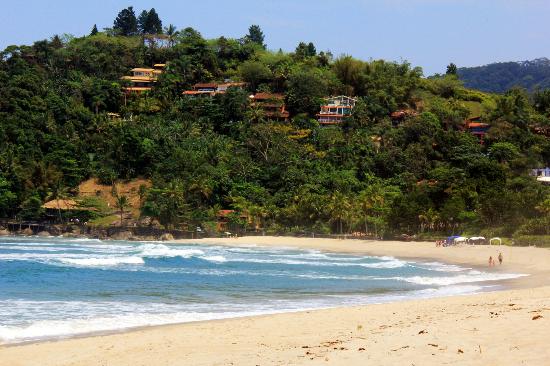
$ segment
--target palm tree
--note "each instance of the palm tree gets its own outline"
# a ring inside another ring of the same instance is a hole
[[[339,226],[339,233],[342,234],[343,232],[343,221],[348,217],[348,213],[351,208],[351,204],[347,196],[339,191],[336,191],[331,195],[328,207],[329,212],[331,217],[329,221],[334,221],[338,222]]]
[[[64,186],[60,180],[58,180],[51,188],[51,190],[49,196],[49,200],[56,200],[58,212],[59,220],[61,224],[63,221],[60,204],[60,200],[67,197],[68,192],[68,188]]]
[[[123,222],[123,217],[124,209],[128,207],[129,205],[128,197],[124,195],[116,195],[115,197],[116,199],[115,204],[120,213],[120,226],[122,226]]]
[[[367,190],[363,190],[360,194],[357,202],[359,206],[364,218],[365,232],[368,236],[368,219],[370,215],[374,205],[374,203],[372,198],[372,194]]]
[[[193,182],[188,186],[188,191],[196,194],[198,198],[199,204],[203,204],[203,200],[208,200],[213,193],[212,182],[206,177],[202,176],[193,180]]]
[[[177,31],[175,26],[172,24],[171,24],[167,27],[165,27],[164,31],[166,35],[168,38],[169,46],[171,47],[173,46],[175,42],[175,38],[179,35],[179,31]]]

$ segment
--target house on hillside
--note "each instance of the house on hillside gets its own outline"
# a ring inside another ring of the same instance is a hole
[[[467,131],[479,139],[480,144],[484,145],[484,138],[490,126],[489,124],[481,122],[481,116],[476,116],[478,117],[473,117],[466,120],[464,124]]]
[[[216,83],[212,82],[210,83],[199,83],[195,84],[191,90],[187,90],[182,93],[183,95],[192,96],[213,96],[219,94],[224,94],[230,88],[236,88],[243,89],[246,85],[246,83],[238,82],[234,82]]]
[[[535,134],[543,136],[548,137],[550,138],[550,126],[532,125],[534,126],[530,126],[531,131]]]
[[[320,112],[316,115],[319,123],[321,126],[334,125],[338,125],[342,123],[346,117],[350,117],[355,106],[357,99],[352,97],[344,96],[336,96],[334,97],[330,97],[326,99],[325,104],[321,105]]]
[[[409,109],[403,109],[397,110],[391,113],[390,115],[391,121],[392,119],[393,124],[398,124],[404,121],[405,119],[416,116],[419,114],[416,110],[408,108]]]
[[[248,223],[249,219],[247,215],[243,214],[239,214],[234,210],[218,210],[216,217],[216,230],[219,232],[231,231],[235,231],[243,228],[234,221],[241,221],[244,223]]]
[[[132,75],[127,76],[123,76],[121,79],[129,82],[129,86],[124,87],[124,91],[128,94],[134,93],[139,94],[151,90],[155,85],[159,76],[163,73],[166,65],[164,64],[156,64],[151,68],[135,68],[131,70]]]
[[[530,175],[537,178],[537,181],[542,182],[540,183],[550,184],[550,167],[545,167],[547,168],[532,169]]]
[[[260,108],[264,113],[266,118],[274,120],[283,121],[287,121],[290,115],[286,108],[283,94],[279,94],[265,93],[261,92],[250,96],[251,104],[251,108]]]

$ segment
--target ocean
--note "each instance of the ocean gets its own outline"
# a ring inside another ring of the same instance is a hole
[[[0,237],[0,344],[55,339],[93,333],[110,332],[137,327],[354,305],[473,293],[495,289],[502,286],[499,281],[523,276],[521,274],[493,273],[443,263],[406,261],[391,257],[379,257],[326,253],[313,250],[299,250],[288,248],[236,247],[201,245],[175,245],[157,242],[102,241],[91,239]]]

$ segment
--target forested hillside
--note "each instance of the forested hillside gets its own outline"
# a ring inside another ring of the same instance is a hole
[[[521,87],[526,89],[531,92],[541,89],[545,89],[550,88],[550,61],[546,58],[542,58],[529,61],[495,63],[483,66],[458,69],[458,75],[467,87],[481,90],[486,92],[503,93],[514,87]]]
[[[142,216],[157,220],[166,227],[211,227],[220,209],[235,210],[230,219],[249,229],[260,227],[271,232],[311,230],[324,233],[361,232],[386,237],[424,232],[455,233],[466,231],[493,235],[550,234],[550,190],[528,174],[532,168],[550,166],[550,138],[533,132],[549,127],[550,91],[540,91],[533,99],[522,89],[512,89],[499,96],[465,88],[454,75],[425,79],[420,67],[380,60],[366,62],[349,56],[335,57],[307,42],[298,44],[295,52],[269,51],[258,25],[240,39],[224,38],[206,39],[194,28],[163,27],[154,9],[137,17],[130,7],[119,14],[112,29],[100,31],[94,26],[90,35],[82,37],[58,36],[29,45],[9,46],[0,56],[0,217],[32,220],[44,218],[43,202],[59,197],[76,197],[79,183],[93,176],[105,184],[139,177],[152,180],[152,187],[140,191]],[[342,125],[320,126],[315,116],[325,96],[346,95],[359,98],[352,114]],[[167,65],[151,92],[125,94],[122,78],[133,68],[160,64]],[[249,97],[256,92],[282,93],[291,117],[286,121],[271,120]],[[181,94],[198,82],[245,82],[246,88],[229,88],[226,93],[196,97]],[[490,127],[482,143],[464,127],[464,119],[480,116]]]

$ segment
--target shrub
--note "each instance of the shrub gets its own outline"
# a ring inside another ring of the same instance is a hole
[[[546,216],[539,218],[534,218],[529,220],[518,228],[518,230],[514,233],[514,237],[516,236],[533,235],[550,235],[550,216]]]
[[[529,246],[546,247],[550,247],[550,235],[519,235],[514,237],[514,246]]]

